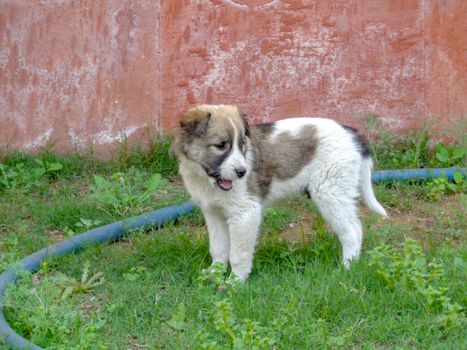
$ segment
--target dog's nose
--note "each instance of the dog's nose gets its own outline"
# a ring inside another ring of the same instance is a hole
[[[235,169],[235,171],[238,177],[241,178],[246,174],[246,169],[242,167],[243,168],[239,168]]]

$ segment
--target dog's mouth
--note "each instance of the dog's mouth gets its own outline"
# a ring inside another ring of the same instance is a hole
[[[216,171],[208,171],[208,176],[209,176],[215,180],[215,185],[216,183],[217,187],[224,191],[229,191],[232,189],[233,185],[233,181],[224,179],[221,177],[220,172]]]
[[[221,178],[217,178],[216,180],[216,184],[221,190],[225,191],[229,191],[232,189],[233,185],[233,181],[229,180],[225,180]]]

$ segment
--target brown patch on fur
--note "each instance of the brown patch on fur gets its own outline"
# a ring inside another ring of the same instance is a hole
[[[250,127],[252,149],[254,154],[254,160],[253,171],[248,180],[248,188],[250,192],[265,198],[269,192],[270,186],[274,178],[281,180],[286,180],[294,177],[302,170],[305,165],[309,163],[313,156],[317,146],[316,131],[315,127],[311,126],[306,126],[302,128],[298,134],[293,136],[288,132],[284,132],[278,135],[272,141],[270,136],[274,129],[274,123]]]
[[[207,129],[207,127],[212,115],[212,112],[196,107],[186,112],[183,116],[180,124],[182,129],[188,134],[195,136],[203,136]]]
[[[245,132],[245,134],[248,138],[250,135],[250,127],[248,123],[248,120],[249,116],[241,111],[239,109],[239,114],[242,120],[243,125]]]
[[[182,116],[180,124],[181,126],[181,132],[180,137],[191,135],[198,136],[198,137],[205,136],[208,138],[214,136],[219,136],[232,129],[229,119],[233,122],[239,131],[246,130],[245,121],[241,113],[236,106],[228,105],[219,106],[201,105],[190,109]]]

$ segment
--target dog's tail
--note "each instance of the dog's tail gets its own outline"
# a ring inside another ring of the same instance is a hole
[[[385,210],[382,206],[377,200],[374,194],[372,186],[371,178],[371,174],[373,166],[373,160],[369,157],[364,157],[362,163],[360,174],[360,183],[362,198],[362,200],[367,207],[374,212],[379,214],[384,217],[388,217],[388,216]]]

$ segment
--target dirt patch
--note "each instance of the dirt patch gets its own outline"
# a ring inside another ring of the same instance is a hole
[[[389,224],[405,226],[409,229],[406,235],[417,240],[426,248],[437,243],[448,241],[455,245],[459,245],[464,240],[467,229],[467,221],[465,220],[466,204],[465,195],[457,195],[453,196],[445,196],[442,200],[434,202],[424,202],[419,206],[408,212],[404,212],[390,213],[390,217]]]
[[[46,230],[45,232],[50,239],[53,244],[60,242],[67,238],[67,236],[65,232],[58,230]]]
[[[305,216],[297,223],[293,223],[289,225],[289,227],[284,230],[279,234],[279,238],[288,242],[295,243],[310,243],[314,235],[313,232],[314,215],[311,213]]]
[[[412,210],[408,211],[393,210],[389,212],[389,219],[381,218],[376,215],[365,208],[362,208],[361,215],[362,222],[369,220],[377,221],[371,224],[372,229],[382,228],[389,225],[401,227],[405,228],[401,234],[411,237],[420,242],[426,248],[431,245],[449,240],[455,245],[460,244],[465,238],[465,234],[467,231],[467,221],[464,217],[466,212],[467,202],[464,195],[457,195],[455,196],[448,196],[437,202],[424,202],[420,205],[415,206]],[[303,215],[301,219],[296,223],[291,224],[279,234],[279,238],[289,242],[298,242],[307,243],[311,241],[315,235],[314,231],[315,223],[317,219],[315,212],[310,212]],[[393,237],[397,239],[401,237]]]

